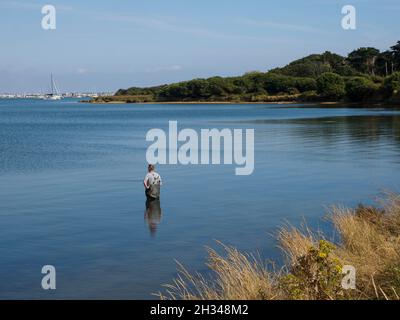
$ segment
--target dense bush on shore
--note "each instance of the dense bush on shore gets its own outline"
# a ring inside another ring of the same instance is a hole
[[[118,95],[112,96],[101,96],[94,99],[93,102],[100,103],[142,103],[153,102],[155,101],[153,96],[148,94],[149,95],[130,95],[116,96]]]
[[[329,100],[335,100],[335,101],[339,100],[346,94],[345,89],[345,84],[344,79],[339,75],[331,72],[327,72],[320,75],[317,79],[317,93],[323,98]]]
[[[121,89],[116,92],[115,97],[99,98],[95,102],[119,101],[132,102],[257,102],[294,101],[320,101],[383,102],[397,96],[400,88],[400,41],[389,50],[382,52],[374,48],[358,48],[345,57],[329,52],[321,54],[314,54],[295,61],[282,68],[278,68],[265,72],[250,72],[238,77],[214,77],[206,79],[198,79],[154,87],[142,88],[134,87],[127,89]]]
[[[222,245],[224,253],[220,254],[213,249],[208,249],[209,256],[207,265],[213,273],[208,278],[198,273],[192,274],[179,264],[179,275],[170,285],[166,285],[166,292],[158,294],[162,299],[213,300],[328,300],[351,299],[387,299],[400,300],[400,195],[389,195],[382,204],[381,208],[360,206],[353,210],[336,207],[331,208],[330,218],[337,232],[338,239],[336,243],[330,242],[320,233],[312,233],[308,228],[303,231],[293,227],[282,228],[278,234],[279,246],[282,249],[286,264],[279,270],[271,263],[264,263],[261,259],[249,254],[243,253],[232,247]],[[355,268],[355,288],[344,287],[342,283],[344,278],[343,271],[344,266],[351,266]]]

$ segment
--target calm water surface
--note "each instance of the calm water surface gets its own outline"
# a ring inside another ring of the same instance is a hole
[[[264,258],[279,257],[272,233],[287,220],[298,225],[305,217],[310,225],[329,230],[322,218],[330,204],[355,205],[360,202],[371,202],[382,189],[400,190],[400,112],[382,109],[318,108],[278,105],[88,105],[69,100],[55,102],[27,100],[0,100],[0,298],[139,298],[148,299],[175,275],[175,258],[194,270],[204,271],[205,246],[214,245],[215,238],[241,249],[260,253]],[[255,128],[255,172],[251,177],[234,176],[234,166],[162,166],[158,168],[164,179],[161,204],[161,222],[157,225],[159,216],[151,217],[151,228],[145,218],[145,202],[142,185],[145,172],[146,132],[152,128],[168,128],[168,120],[177,120],[179,128]],[[48,263],[57,268],[57,290],[48,293],[41,289],[41,267]]]

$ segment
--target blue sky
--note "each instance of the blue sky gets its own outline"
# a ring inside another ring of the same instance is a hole
[[[0,0],[0,92],[47,92],[49,85],[49,74],[53,72],[62,91],[113,91],[119,88],[153,85],[216,75],[238,75],[255,70],[265,71],[309,54],[328,50],[344,55],[356,48],[363,46],[373,46],[384,51],[400,39],[400,2],[396,0],[281,0],[277,1],[265,0],[122,0],[118,1],[86,0],[50,0],[44,1],[26,0]],[[46,31],[41,28],[41,6],[51,4],[57,8],[57,30]],[[342,30],[341,25],[341,7],[347,4],[355,5],[357,12],[357,30]]]

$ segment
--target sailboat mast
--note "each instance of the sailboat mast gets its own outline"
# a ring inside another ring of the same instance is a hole
[[[53,75],[51,72],[51,94],[54,95],[54,84]]]
[[[61,100],[62,98],[63,97],[59,94],[58,89],[56,83],[54,79],[53,73],[50,74],[51,86],[51,93],[46,94],[44,97],[44,99],[53,100]]]

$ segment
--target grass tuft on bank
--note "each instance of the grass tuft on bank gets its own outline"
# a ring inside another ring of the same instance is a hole
[[[223,250],[223,254],[219,254],[216,250],[209,248],[207,266],[212,272],[212,276],[205,276],[198,273],[191,273],[182,265],[178,263],[178,275],[171,284],[165,285],[165,291],[157,295],[162,299],[209,300],[314,300],[369,299],[400,300],[400,195],[390,194],[380,203],[379,208],[361,205],[354,209],[339,207],[332,207],[329,216],[339,237],[336,243],[327,240],[323,234],[315,233],[308,229],[300,229],[290,226],[282,228],[278,233],[279,246],[284,257],[285,265],[277,270],[272,263],[265,263],[260,257],[242,252],[232,247],[219,243]],[[342,285],[343,277],[343,266],[352,265],[356,271],[356,289],[345,290]]]

